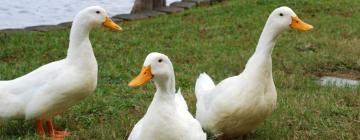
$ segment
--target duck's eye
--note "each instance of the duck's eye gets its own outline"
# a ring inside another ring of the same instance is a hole
[[[100,11],[96,11],[97,14],[100,14]]]
[[[161,59],[159,59],[158,62],[160,63],[164,60]]]
[[[281,16],[283,16],[283,13],[278,14]]]

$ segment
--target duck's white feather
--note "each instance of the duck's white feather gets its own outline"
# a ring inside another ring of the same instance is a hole
[[[215,87],[215,85],[213,81],[210,76],[208,76],[205,72],[201,74],[200,75],[197,80],[196,82],[195,89],[195,94],[197,98],[200,98],[206,94]]]
[[[16,96],[16,95],[4,92],[3,91],[0,95],[0,118],[9,118],[11,117],[16,118],[20,118],[23,116],[23,112],[24,106],[23,100],[22,100]]]
[[[212,90],[204,97],[203,96],[204,101],[197,103],[197,118],[205,129],[217,135],[221,134],[225,132],[227,136],[236,136],[245,134],[251,131],[264,119],[268,116],[275,107],[276,99],[276,91],[264,84],[260,83],[250,82],[246,82],[250,79],[244,74],[240,74],[239,76],[230,77],[222,81]],[[264,93],[263,95],[251,94],[252,93]],[[202,111],[201,109],[200,106],[204,106]]]
[[[176,109],[178,109],[178,113],[173,114],[173,115],[177,115],[184,116],[180,118],[192,118],[193,118],[189,111],[188,113],[188,108],[185,100],[181,93],[181,92],[180,88],[177,93],[175,95]],[[137,123],[136,123],[134,127],[129,136],[128,140],[139,140],[145,137],[141,135],[143,135],[144,131],[146,131],[146,128],[143,129],[144,122],[144,118],[143,118]],[[170,138],[166,136],[161,136],[161,134],[157,134],[156,137],[150,135],[147,139],[152,140],[164,140]],[[206,134],[200,132],[199,136],[194,136],[194,140],[198,138],[200,140],[205,140],[206,138]],[[193,123],[194,127],[199,126],[201,124],[194,119],[186,119],[189,121]],[[172,130],[169,130],[169,133],[174,133],[172,134],[177,135],[176,133],[180,131],[181,132],[182,130],[178,128],[172,128]],[[178,138],[173,137],[174,139],[185,140],[189,137],[184,137],[180,135]],[[195,133],[199,131],[200,127],[196,127],[198,128],[193,129],[189,129],[194,132],[191,133]],[[154,127],[152,129],[164,130],[167,128],[160,128]],[[179,119],[178,117],[176,117],[172,119],[174,120]],[[165,125],[167,121],[168,122],[170,123],[170,121],[164,120]],[[186,131],[190,133],[192,132],[188,131]],[[157,124],[158,125],[161,127],[161,125]],[[166,125],[163,126],[166,127]]]
[[[140,136],[142,131],[141,132],[143,124],[143,119],[140,119],[135,125],[128,138],[128,140],[135,140],[139,139]]]
[[[201,122],[203,121],[205,116],[205,112],[203,111],[206,111],[209,101],[208,99],[203,99],[205,98],[209,98],[209,93],[214,87],[215,89],[215,85],[213,81],[210,76],[209,76],[205,73],[201,73],[196,82],[195,89],[195,93],[197,101],[196,104],[197,110],[196,115],[196,119],[200,121]]]
[[[188,111],[188,107],[184,98],[181,93],[181,89],[179,88],[177,93],[175,95],[175,101],[177,105],[179,108],[183,108],[184,110]]]
[[[76,103],[84,98],[95,89],[97,81],[97,64],[90,66],[92,67],[83,67],[80,65],[74,65],[70,63],[65,59],[59,61],[53,62],[43,66],[21,77],[8,81],[4,81],[0,83],[0,91],[8,95],[1,95],[0,101],[6,101],[9,106],[5,108],[1,107],[0,108],[1,117],[24,117],[27,119],[31,119],[35,117],[42,118],[48,118],[64,111]],[[0,104],[5,104],[5,102],[0,102]],[[6,110],[12,110],[11,113]]]
[[[173,99],[172,103],[168,102],[157,103],[153,101],[150,106],[144,117],[135,125],[128,139],[129,140],[171,140],[206,140],[206,134],[202,130],[200,123],[187,111],[187,107],[186,103],[181,94],[177,93],[176,98],[174,92]]]

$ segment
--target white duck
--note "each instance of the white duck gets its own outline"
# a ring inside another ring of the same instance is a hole
[[[119,26],[112,21],[107,15],[106,11],[102,7],[94,6],[85,9],[78,13],[74,19],[71,30],[69,47],[66,59],[64,59],[47,64],[25,75],[13,80],[4,81],[0,81],[0,118],[15,118],[36,119],[37,134],[45,136],[44,130],[42,126],[42,121],[45,121],[48,128],[48,133],[53,136],[58,135],[68,135],[69,133],[62,131],[55,131],[53,128],[51,118],[56,115],[66,110],[70,107],[78,103],[96,89],[97,81],[98,67],[89,38],[89,32],[94,28],[102,25],[108,28],[118,31],[123,30]]]
[[[248,61],[244,71],[239,75],[228,78],[222,81],[216,86],[210,77],[205,73],[200,75],[196,82],[195,90],[197,101],[196,119],[198,119],[205,130],[209,131],[215,135],[220,139],[228,139],[238,137],[247,134],[255,129],[255,127],[265,120],[272,112],[275,108],[276,104],[277,95],[272,75],[272,64],[271,55],[277,36],[282,32],[290,28],[298,29],[304,31],[312,29],[312,26],[300,20],[290,8],[286,7],[281,7],[274,10],[269,17],[261,35],[255,52]]]
[[[146,58],[140,74],[133,80],[129,84],[129,86],[134,87],[140,86],[153,79],[157,89],[153,99],[144,117],[136,124],[127,140],[206,140],[206,135],[203,131],[200,124],[188,111],[186,103],[179,89],[178,93],[175,93],[175,77],[172,64],[168,57],[166,55],[158,53],[150,53]]]

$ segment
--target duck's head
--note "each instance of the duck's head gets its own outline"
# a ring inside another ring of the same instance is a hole
[[[313,27],[313,26],[309,24],[304,22],[297,16],[293,10],[288,7],[284,6],[276,9],[271,13],[268,19],[267,23],[270,23],[272,27],[277,29],[281,31],[291,28],[296,29],[303,31],[311,30]]]
[[[77,24],[81,24],[80,26],[92,28],[96,27],[103,26],[112,30],[117,31],[122,31],[122,28],[111,20],[111,19],[107,14],[106,10],[99,6],[92,6],[84,9],[77,14],[74,20],[74,23]]]
[[[131,87],[135,87],[143,85],[149,81],[153,79],[154,79],[154,81],[159,83],[163,83],[168,81],[171,76],[172,78],[174,74],[172,64],[170,60],[166,55],[159,53],[154,52],[152,53],[151,53],[147,56],[143,65],[143,67],[139,75],[130,82],[129,85]]]

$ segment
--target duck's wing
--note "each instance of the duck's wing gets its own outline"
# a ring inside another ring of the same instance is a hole
[[[177,108],[181,108],[179,110],[180,113],[179,114],[183,120],[178,120],[180,121],[184,121],[182,122],[191,124],[186,130],[188,131],[187,135],[191,136],[191,139],[202,140],[206,140],[206,134],[204,133],[200,124],[192,115],[188,110],[188,107],[186,102],[183,96],[182,95],[180,87],[178,91],[175,95],[175,101],[177,105]]]
[[[184,98],[181,93],[181,91],[180,87],[178,91],[175,95],[175,101],[177,105],[179,108],[184,108],[182,109],[188,110],[188,107],[186,102]]]
[[[59,75],[63,69],[67,69],[64,66],[64,60],[59,60],[61,61],[56,61],[42,66],[27,74],[12,80],[6,80],[0,81],[0,94],[5,93],[10,93],[15,95],[19,95],[24,93],[29,94],[36,92],[36,88],[38,88],[50,81]]]
[[[24,117],[24,102],[16,95],[9,93],[2,92],[1,94],[0,92],[0,118],[20,118]]]
[[[56,84],[60,81],[64,80],[64,78],[60,79],[59,76],[63,71],[60,69],[65,69],[61,66],[62,62],[58,61],[56,62],[50,63],[39,68],[21,77],[17,78],[13,80],[5,81],[0,81],[0,118],[19,118],[28,117],[27,108],[28,110],[29,105],[33,106],[33,104],[43,104],[32,108],[36,109],[41,110],[49,106],[44,105],[44,101],[49,100],[54,97],[53,95],[60,93],[65,90],[69,90],[66,88],[72,86],[65,82],[61,84]],[[62,84],[66,84],[65,87],[58,87],[61,86],[65,86]]]

